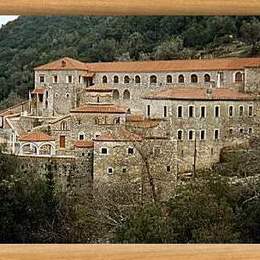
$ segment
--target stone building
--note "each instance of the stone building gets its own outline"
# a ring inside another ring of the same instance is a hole
[[[136,175],[143,170],[143,160],[142,153],[149,151],[150,160],[149,164],[153,171],[168,174],[174,174],[210,166],[219,160],[220,153],[223,148],[249,142],[250,136],[259,134],[259,105],[258,96],[260,88],[260,58],[239,58],[190,60],[85,63],[66,57],[35,68],[35,89],[29,93],[29,101],[0,112],[0,139],[6,146],[7,151],[26,158],[72,159],[79,160],[79,168],[88,172],[88,176],[109,180],[114,176],[120,174]]]

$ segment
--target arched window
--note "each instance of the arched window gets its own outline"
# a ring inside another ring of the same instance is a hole
[[[117,90],[113,90],[113,99],[115,100],[119,99],[119,91]]]
[[[114,82],[115,84],[119,83],[119,77],[118,76],[114,76]]]
[[[243,76],[241,72],[237,72],[235,75],[235,83],[241,83],[243,80]]]
[[[130,77],[126,75],[124,78],[124,82],[125,84],[129,84],[130,82]]]
[[[171,75],[167,75],[167,81],[166,79],[167,83],[167,84],[171,84],[172,82],[172,76]]]
[[[196,74],[192,74],[191,77],[191,83],[197,83],[198,82],[198,78]]]
[[[108,80],[107,77],[108,76],[103,76],[102,81],[102,83],[106,84]]]
[[[179,75],[178,78],[178,83],[184,83],[184,76],[183,75]]]
[[[85,133],[84,132],[80,132],[78,136],[78,140],[85,140]]]
[[[157,82],[157,77],[155,75],[151,75],[153,76],[150,76],[150,84],[156,84]]]
[[[177,139],[179,140],[183,140],[183,131],[182,130],[178,130],[177,135]]]
[[[64,121],[62,123],[61,121],[60,128],[60,129],[64,131],[65,130],[67,130],[68,126],[67,128],[67,123],[68,122]]]
[[[141,82],[140,76],[136,75],[135,78],[135,82],[136,84],[140,84]]]
[[[206,83],[210,82],[211,79],[209,74],[205,74],[204,77],[204,82]]]
[[[125,100],[129,100],[130,98],[130,94],[129,90],[125,90],[123,93],[123,99]]]

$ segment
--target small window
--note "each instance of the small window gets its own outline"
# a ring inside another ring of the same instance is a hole
[[[209,74],[205,74],[204,77],[204,81],[205,83],[209,83],[211,79]]]
[[[184,83],[184,76],[183,75],[179,75],[178,78],[178,83]]]
[[[147,116],[150,117],[150,105],[147,105]]]
[[[196,74],[192,74],[191,77],[191,83],[197,83],[198,81],[198,76]]]
[[[189,130],[188,133],[188,140],[194,140],[194,130]]]
[[[205,130],[201,130],[200,133],[200,140],[205,140],[206,138],[206,131]]]
[[[182,106],[178,106],[177,111],[177,116],[178,118],[182,118],[183,116],[183,107]]]
[[[66,93],[66,98],[69,98],[70,95],[68,94],[70,93]]]
[[[251,128],[248,129],[248,134],[252,134],[253,133],[253,129]]]
[[[114,91],[113,89],[113,98],[114,100],[118,100],[119,98],[119,92],[116,88]]]
[[[134,148],[130,147],[128,149],[128,154],[130,155],[134,154]]]
[[[85,134],[84,133],[80,133],[78,139],[80,140],[84,140],[85,138]]]
[[[151,75],[153,76],[150,76],[150,84],[156,84],[157,82],[157,77],[155,75]]]
[[[229,106],[229,117],[233,117],[234,113],[234,107],[233,106]]]
[[[212,147],[211,149],[211,155],[215,154],[214,153],[214,149]]]
[[[108,80],[107,76],[103,76],[102,81],[103,84],[105,84],[109,81]]]
[[[58,77],[59,76],[55,75],[53,77],[53,83],[58,83]]]
[[[164,106],[164,117],[167,117],[168,115],[167,111],[168,112],[167,106]]]
[[[220,130],[216,129],[214,131],[214,140],[219,140],[219,131]]]
[[[68,122],[65,121],[61,122],[60,127],[61,130],[63,131],[67,130],[67,123]]]
[[[242,117],[244,113],[244,108],[245,107],[241,106],[239,108],[239,116]]]
[[[166,168],[167,172],[170,172],[171,171],[171,167],[168,165]]]
[[[129,76],[125,76],[124,78],[124,82],[125,84],[129,84],[130,82],[130,77]]]
[[[107,172],[109,175],[113,174],[113,168],[112,167],[108,167],[107,170]]]
[[[219,106],[215,106],[215,112],[214,110],[215,118],[219,118],[220,114],[220,107]]]
[[[229,135],[233,135],[233,128],[230,128],[229,131]]]
[[[243,80],[243,74],[241,72],[237,72],[235,75],[235,83],[241,83]]]
[[[69,83],[73,83],[73,78],[70,74],[67,79],[68,84]]]
[[[40,83],[44,83],[45,81],[45,76],[44,75],[40,75]]]
[[[127,168],[125,167],[123,167],[122,172],[125,173],[127,172]]]
[[[114,76],[114,83],[117,84],[119,83],[119,77],[118,76]]]
[[[206,116],[206,107],[204,106],[203,105],[200,109],[200,116],[201,118],[205,118]]]
[[[171,75],[167,75],[167,81],[166,79],[167,84],[171,84],[173,82],[172,77]]]
[[[125,100],[129,100],[130,98],[130,91],[126,89],[123,93],[123,99]]]
[[[248,108],[248,116],[251,117],[253,116],[253,107],[251,104]]]
[[[244,129],[242,128],[239,129],[240,134],[243,134],[244,133]]]
[[[101,148],[101,154],[106,155],[108,154],[108,149],[106,148]]]
[[[177,135],[177,139],[179,140],[183,140],[183,131],[182,130],[178,130]]]
[[[136,84],[140,84],[141,83],[141,79],[140,76],[136,75],[138,76],[135,76],[135,82]]]
[[[189,106],[189,116],[190,118],[194,117],[194,106]]]

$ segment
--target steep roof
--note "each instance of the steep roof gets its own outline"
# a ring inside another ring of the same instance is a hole
[[[142,136],[138,135],[127,130],[123,128],[120,128],[113,132],[107,132],[102,134],[94,139],[94,141],[100,142],[98,141],[105,142],[125,142],[142,141]]]
[[[120,106],[112,104],[88,104],[71,110],[71,113],[107,113],[118,114],[122,114],[127,113],[127,108],[125,107]]]
[[[35,132],[27,134],[21,136],[19,139],[19,141],[34,142],[45,142],[52,141],[56,140],[52,137],[44,133],[40,132]]]
[[[47,64],[36,67],[34,70],[38,71],[43,70],[47,70],[45,71],[52,70],[88,70],[88,68],[87,64],[74,59],[67,57],[65,57],[58,60],[51,62]]]
[[[157,61],[136,61],[114,62],[85,63],[66,57],[55,61],[35,68],[35,70],[80,70],[89,71],[89,73],[102,72],[173,72],[196,71],[207,71],[230,70],[240,70],[246,67],[260,67],[260,58],[230,58],[208,59],[197,59],[179,60]]]
[[[93,148],[94,146],[94,142],[90,140],[79,140],[75,142],[74,146],[77,148]]]
[[[181,87],[183,88],[176,87],[175,88],[171,88],[153,92],[149,95],[145,96],[144,99],[161,100],[228,100],[253,100],[256,98],[255,97],[245,93],[239,92],[237,90],[225,88],[219,88],[211,89],[207,90],[206,88],[189,88]]]

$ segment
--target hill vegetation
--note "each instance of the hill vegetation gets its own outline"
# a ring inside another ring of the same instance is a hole
[[[0,103],[2,107],[10,105],[27,96],[28,90],[33,88],[33,67],[64,56],[68,56],[88,62],[99,61],[134,60],[178,59],[216,57],[239,56],[254,56],[259,54],[260,24],[260,17],[181,17],[168,16],[138,17],[88,17],[20,17],[4,26],[0,30]]]

